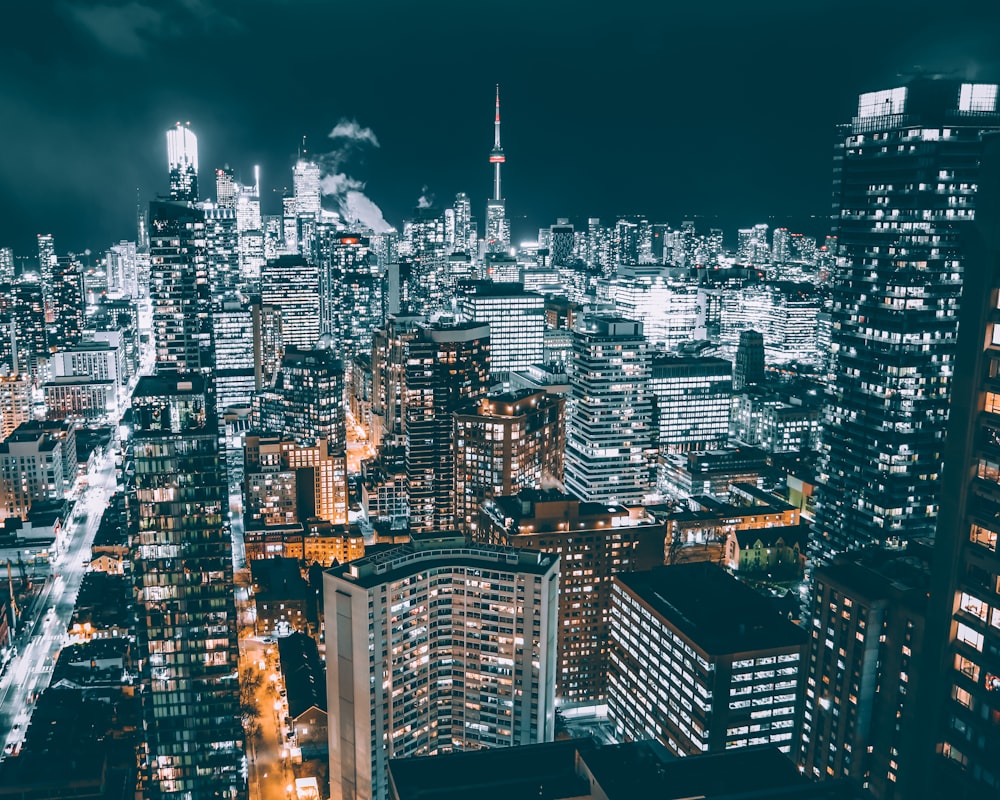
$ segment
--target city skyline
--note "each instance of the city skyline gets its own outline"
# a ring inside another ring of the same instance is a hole
[[[727,230],[772,218],[817,216],[815,235],[823,234],[829,212],[829,160],[833,129],[852,106],[852,94],[898,83],[920,68],[977,80],[997,70],[988,32],[1000,28],[1000,11],[959,4],[940,22],[913,3],[908,14],[864,6],[865,25],[855,25],[860,4],[822,4],[810,11],[781,3],[762,10],[721,2],[710,8],[626,8],[614,16],[591,7],[529,9],[516,2],[488,21],[443,2],[417,20],[413,9],[391,2],[377,18],[361,6],[333,10],[310,0],[294,3],[178,0],[156,5],[40,2],[13,12],[13,24],[0,37],[10,57],[0,69],[0,112],[18,123],[7,132],[14,157],[0,163],[0,241],[27,255],[36,233],[56,232],[62,248],[79,252],[132,236],[135,201],[167,192],[162,173],[162,132],[179,120],[190,121],[199,138],[203,174],[229,163],[243,183],[251,183],[254,164],[261,164],[263,213],[277,213],[303,136],[312,154],[330,153],[337,143],[326,138],[344,120],[373,133],[351,156],[343,173],[366,184],[364,190],[397,229],[423,196],[444,205],[459,191],[466,192],[481,223],[492,186],[482,160],[489,149],[493,90],[499,82],[504,102],[505,193],[515,242],[562,215],[573,218],[638,213],[675,224],[699,214]],[[476,58],[475,42],[485,37],[507,46],[511,57],[502,61]],[[834,57],[844,47],[866,53],[864,60]],[[886,25],[893,26],[893,42],[879,42]],[[20,34],[42,29],[46,37]]]

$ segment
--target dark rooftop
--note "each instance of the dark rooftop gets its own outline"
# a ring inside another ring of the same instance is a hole
[[[700,648],[710,655],[726,655],[758,650],[799,647],[807,640],[806,632],[780,616],[766,599],[715,564],[704,562],[695,562],[662,567],[647,571],[619,575],[614,578],[636,595],[658,615],[668,621]]]
[[[319,658],[317,645],[311,637],[298,631],[288,636],[278,638],[277,642],[282,673],[285,678],[289,715],[295,719],[314,706],[324,711],[327,710],[325,670]]]
[[[464,800],[473,796],[478,800],[556,800],[589,796],[589,787],[586,780],[576,773],[576,752],[589,753],[597,747],[590,739],[576,739],[542,744],[446,754],[439,756],[389,760],[389,778],[399,800]]]

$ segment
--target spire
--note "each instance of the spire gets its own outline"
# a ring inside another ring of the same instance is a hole
[[[499,87],[499,83],[496,86],[496,103],[495,126],[495,141],[494,146],[497,150],[501,148],[500,131],[500,108]]]

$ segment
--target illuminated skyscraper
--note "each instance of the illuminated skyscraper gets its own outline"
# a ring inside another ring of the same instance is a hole
[[[453,412],[484,397],[489,387],[490,351],[490,333],[488,325],[476,323],[442,324],[420,326],[417,336],[406,343],[405,390],[406,472],[409,485],[412,530],[422,532],[455,530],[456,526],[455,469]]]
[[[300,158],[293,167],[293,187],[295,206],[295,214],[300,217],[306,217],[318,218],[321,210],[321,192],[320,188],[321,170],[319,164],[308,159]]]
[[[186,203],[153,200],[150,205],[150,295],[153,313],[153,341],[158,372],[169,371],[183,372],[196,371],[211,366],[210,297],[205,249],[205,212]]]
[[[1000,343],[1000,136],[994,135],[981,153],[981,167],[976,175],[975,219],[963,231],[965,269],[955,375],[942,478],[941,510],[938,520],[921,679],[924,704],[914,717],[932,738],[912,757],[916,765],[936,764],[936,781],[932,791],[918,770],[913,786],[905,787],[901,797],[944,796],[973,800],[997,798],[1000,788],[1000,545]],[[961,116],[993,127],[999,111],[997,84],[963,84],[956,92]],[[966,177],[956,171],[955,182]]]
[[[239,669],[231,539],[228,527],[228,491],[224,457],[219,448],[219,431],[205,377],[190,373],[141,377],[132,399],[134,490],[129,494],[132,504],[133,569],[137,594],[139,661],[142,667],[145,748],[142,752],[145,796],[159,800],[241,799],[247,795],[243,771],[243,734],[240,717]]]
[[[0,284],[5,284],[12,283],[14,279],[14,258],[12,249],[7,247],[0,247]]]
[[[320,337],[320,283],[319,268],[298,255],[284,255],[267,263],[262,273],[261,287],[263,304],[275,307],[280,312],[283,343],[287,346],[312,348]]]
[[[169,176],[169,197],[173,200],[194,202],[198,200],[198,159],[197,138],[190,128],[178,122],[175,127],[166,132]]]
[[[817,558],[874,542],[886,543],[935,533],[939,496],[939,478],[956,350],[957,315],[964,270],[963,231],[974,218],[980,156],[985,132],[1000,130],[995,86],[921,77],[899,87],[860,95],[856,116],[842,128],[835,154],[835,230],[840,244],[832,292],[834,379],[828,391],[814,539]]]
[[[239,186],[236,182],[233,169],[227,165],[225,167],[216,169],[216,202],[221,208],[236,209],[236,202]]]
[[[84,320],[84,281],[82,265],[74,256],[60,256],[53,267],[51,291],[53,319],[49,332],[49,345],[52,350],[71,347],[80,341]]]
[[[503,252],[510,248],[510,233],[509,222],[506,217],[505,201],[501,192],[501,166],[505,161],[505,155],[501,145],[500,134],[500,108],[499,87],[497,85],[495,123],[495,137],[494,146],[490,153],[489,161],[494,167],[494,188],[493,195],[487,205],[486,238],[486,247],[488,252]]]
[[[649,386],[651,367],[649,345],[643,334],[642,323],[616,317],[595,315],[584,318],[573,332],[573,365],[567,425],[567,442],[565,458],[565,484],[571,493],[588,502],[640,503],[650,486],[648,452],[652,446],[652,398]]]
[[[393,796],[387,783],[388,760],[446,752],[552,741],[554,731],[559,556],[530,550],[469,543],[463,537],[426,539],[330,569],[323,575],[328,696],[331,716],[338,723],[330,726],[330,797],[334,800],[388,800]]]

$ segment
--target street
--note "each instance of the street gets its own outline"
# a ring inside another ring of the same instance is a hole
[[[0,682],[0,739],[5,744],[0,759],[20,746],[33,709],[33,698],[48,686],[56,659],[67,640],[67,630],[72,617],[78,592],[91,557],[91,547],[106,505],[116,488],[115,451],[111,448],[88,475],[88,484],[84,489],[57,542],[51,577],[46,579],[44,587],[30,609],[34,614],[16,640],[17,652]]]
[[[257,698],[260,714],[258,720],[260,727],[259,735],[247,745],[248,755],[250,759],[250,800],[288,800],[294,788],[295,776],[290,765],[290,747],[284,731],[283,721],[287,713],[286,699],[280,696],[281,682],[277,667],[278,661],[276,645],[265,643],[256,638],[246,638],[241,643],[242,667],[265,665],[263,671],[263,680],[257,692]]]

